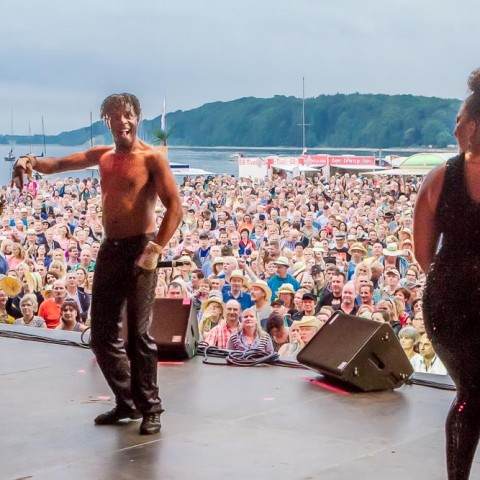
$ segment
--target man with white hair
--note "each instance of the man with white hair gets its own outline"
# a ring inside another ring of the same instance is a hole
[[[225,278],[225,281],[228,282],[233,271],[237,269],[238,269],[238,262],[236,258],[232,256],[226,256],[224,259],[223,268],[221,272],[218,274],[219,278]]]
[[[237,259],[232,256],[225,256],[223,260],[223,266],[222,271],[219,272],[218,277],[224,279],[224,285],[222,289],[222,295],[227,294],[231,287],[230,282],[230,278],[233,271],[239,268]]]

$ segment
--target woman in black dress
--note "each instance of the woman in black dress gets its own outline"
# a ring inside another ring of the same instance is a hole
[[[459,145],[459,155],[429,173],[422,186],[416,201],[414,223],[415,255],[423,270],[428,274],[423,306],[426,330],[435,350],[457,386],[457,395],[451,407],[446,422],[448,480],[467,480],[480,435],[480,68],[471,74],[468,83],[470,93],[461,107],[457,117],[454,133]]]

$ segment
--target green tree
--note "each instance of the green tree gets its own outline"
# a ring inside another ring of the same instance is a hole
[[[167,146],[167,141],[174,131],[175,127],[172,127],[166,131],[162,129],[157,129],[152,132],[152,140],[154,144],[159,145],[157,144],[162,144],[163,146]]]

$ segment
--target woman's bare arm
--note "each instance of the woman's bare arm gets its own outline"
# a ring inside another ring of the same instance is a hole
[[[440,233],[435,219],[438,202],[443,185],[446,165],[443,164],[430,172],[425,179],[421,187],[415,204],[414,215],[413,235],[414,239],[414,251],[415,257],[424,272],[428,272],[429,267],[433,260],[437,246]]]

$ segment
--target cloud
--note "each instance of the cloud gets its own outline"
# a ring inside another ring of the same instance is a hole
[[[474,36],[480,5],[469,0],[453,3],[446,0],[391,0],[387,3],[375,0],[333,2],[329,0],[245,0],[241,2],[222,0],[167,0],[160,2],[153,0],[87,0],[74,4],[60,0],[27,1],[5,0],[2,4],[2,18],[19,18],[14,22],[4,22],[0,31],[0,42],[5,45],[0,54],[2,73],[0,88],[0,133],[10,132],[10,110],[14,109],[15,133],[26,133],[28,122],[43,115],[51,133],[85,126],[91,110],[96,114],[103,98],[112,92],[130,91],[138,95],[142,102],[146,119],[159,115],[164,94],[170,110],[189,109],[210,101],[234,99],[245,96],[269,97],[276,94],[302,96],[302,76],[306,77],[306,96],[337,92],[404,93],[463,98],[467,75],[475,67],[478,42]]]

